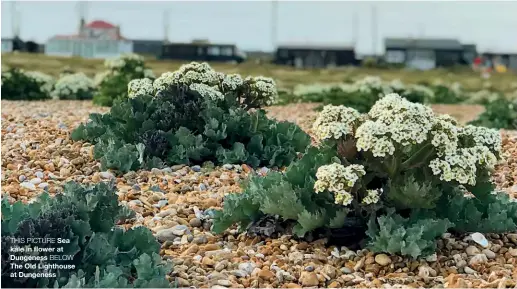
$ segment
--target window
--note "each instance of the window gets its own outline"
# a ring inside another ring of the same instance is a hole
[[[221,50],[221,55],[226,56],[233,56],[233,51],[232,47],[222,47]]]
[[[403,51],[399,51],[391,50],[392,51],[387,51],[386,54],[385,58],[386,62],[391,63],[403,63],[405,60],[405,54]]]
[[[216,46],[211,46],[213,47],[208,47],[208,49],[207,53],[210,55],[219,56],[220,54],[220,48]]]

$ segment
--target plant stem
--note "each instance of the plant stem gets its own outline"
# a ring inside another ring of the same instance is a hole
[[[431,150],[431,153],[435,152],[432,148],[432,144],[431,143],[427,143],[427,144],[423,146],[415,153],[408,159],[401,164],[401,165],[404,169],[413,168],[415,164],[412,164],[416,160],[423,155],[426,150]],[[429,153],[428,153],[423,156],[425,156],[424,160],[430,156],[431,154]],[[415,163],[419,165],[424,162],[423,161]]]

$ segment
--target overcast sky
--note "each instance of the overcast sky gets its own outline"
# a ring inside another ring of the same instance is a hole
[[[479,51],[517,52],[517,1],[460,2],[456,1],[430,2],[404,2],[296,1],[279,1],[278,6],[278,43],[299,42],[343,44],[351,44],[354,40],[354,34],[358,34],[356,48],[359,53],[371,53],[375,49],[378,54],[384,50],[383,37],[455,38],[465,43],[476,43]],[[272,1],[244,1],[237,2],[229,1],[170,1],[166,2],[136,1],[116,1],[88,2],[86,11],[87,21],[103,20],[120,25],[123,36],[132,39],[164,39],[164,11],[169,11],[169,41],[189,41],[193,39],[207,38],[212,42],[236,43],[242,50],[271,50],[273,43],[271,23],[272,17]],[[74,34],[77,30],[79,18],[77,1],[17,1],[16,6],[21,19],[20,32],[22,39],[44,42],[54,34]],[[2,0],[1,23],[2,37],[11,37],[13,33],[11,9],[12,3]],[[373,41],[372,8],[376,7],[377,41]],[[357,15],[357,33],[354,33],[354,14]]]

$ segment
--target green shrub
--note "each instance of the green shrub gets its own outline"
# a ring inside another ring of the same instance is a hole
[[[477,119],[471,122],[469,124],[480,126],[499,129],[517,129],[517,104],[515,101],[511,101],[500,95],[497,99],[490,102],[485,105],[485,111],[479,115]]]
[[[342,105],[353,108],[361,112],[366,112],[384,95],[390,93],[397,93],[404,97],[411,102],[420,103],[428,102],[434,98],[434,92],[426,87],[419,85],[404,85],[401,81],[397,80],[389,82],[384,82],[378,77],[373,77],[369,76],[349,84],[328,84],[300,85],[295,88],[293,94],[298,98],[283,96],[284,102],[291,99],[298,99],[303,102],[320,102],[324,105]],[[322,106],[317,109],[321,110]]]
[[[87,100],[93,98],[94,91],[94,87],[93,80],[89,78],[83,73],[76,73],[74,74],[67,74],[62,76],[56,83],[54,89],[51,94],[54,99],[82,100]]]
[[[53,87],[53,78],[45,74],[38,72],[26,72],[20,69],[12,68],[1,74],[1,87],[2,99],[9,100],[44,100],[50,98],[50,93]]]
[[[466,93],[462,89],[458,82],[448,86],[441,84],[432,85],[431,88],[434,92],[434,97],[430,99],[430,103],[450,104],[454,104],[462,102],[467,99]]]
[[[191,164],[209,161],[220,164],[231,163],[245,163],[254,167],[263,165],[272,166],[286,166],[297,157],[310,143],[310,137],[297,126],[287,122],[280,122],[267,118],[264,111],[255,109],[274,100],[277,93],[272,80],[261,77],[242,79],[237,75],[226,76],[215,72],[206,64],[193,63],[180,68],[177,72],[164,74],[154,82],[148,79],[134,80],[128,85],[129,99],[116,101],[110,112],[104,115],[92,114],[88,123],[80,125],[72,134],[73,140],[86,140],[95,144],[94,154],[104,168],[118,169],[123,172],[140,168],[151,168],[177,164]]]
[[[149,229],[140,226],[127,230],[116,227],[117,222],[132,217],[133,212],[118,203],[118,197],[115,193],[114,184],[101,184],[85,187],[75,183],[67,183],[64,188],[64,193],[51,197],[46,193],[39,196],[35,202],[28,204],[20,202],[10,204],[5,197],[2,201],[2,284],[7,287],[82,287],[86,288],[99,287],[170,287],[165,275],[171,270],[170,264],[162,262],[159,252],[160,246]],[[11,263],[55,264],[68,267],[47,270],[51,275],[44,277],[30,278],[19,275],[14,278],[11,274],[20,271],[27,273],[42,273],[43,269],[32,269],[16,270],[11,267]],[[63,248],[63,252],[38,252],[13,254],[30,256],[44,260],[31,262],[14,261],[9,258],[9,248],[27,246],[42,248]],[[32,244],[27,238],[58,238],[70,240],[62,243]],[[50,255],[73,255],[71,260],[50,260]],[[25,244],[14,243],[13,238],[24,238]]]
[[[104,65],[107,70],[97,75],[93,83],[97,85],[97,93],[94,95],[93,100],[95,104],[103,106],[112,106],[116,99],[126,99],[128,95],[127,87],[129,82],[134,79],[147,78],[155,78],[151,70],[145,67],[144,58],[135,54],[124,54],[120,56],[112,59],[107,59],[104,64]]]
[[[448,116],[438,116],[428,107],[408,101],[396,94],[390,94],[377,101],[367,114],[361,114],[357,110],[341,106],[326,106],[314,123],[314,133],[322,142],[322,147],[310,149],[303,158],[291,164],[284,173],[273,172],[262,178],[253,175],[243,186],[243,193],[225,196],[223,210],[216,213],[213,230],[221,232],[233,224],[240,224],[242,228],[263,217],[277,215],[283,221],[295,224],[294,231],[299,236],[318,228],[346,228],[347,220],[352,219],[368,231],[370,247],[374,250],[416,256],[428,254],[434,250],[434,239],[449,229],[453,231],[476,230],[502,232],[517,229],[515,217],[517,202],[511,202],[503,193],[495,192],[489,177],[501,155],[501,139],[498,132],[487,128],[472,126],[459,127],[455,120]],[[467,197],[467,192],[473,195],[474,200]]]

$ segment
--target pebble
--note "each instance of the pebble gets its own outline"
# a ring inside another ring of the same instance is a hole
[[[168,200],[159,200],[157,204],[153,204],[153,207],[161,208],[167,205],[168,204]]]
[[[380,265],[382,266],[386,266],[390,264],[391,264],[392,261],[391,261],[390,257],[385,254],[379,254],[375,256],[375,262]]]
[[[192,242],[199,245],[202,244],[206,244],[208,241],[207,237],[203,235],[201,236],[194,237],[193,241]]]
[[[42,179],[44,178],[44,176],[43,172],[39,171],[38,170],[35,174],[36,177]]]
[[[474,256],[478,254],[480,254],[480,250],[477,247],[473,246],[468,246],[465,251],[466,251],[467,255],[470,256]]]
[[[463,268],[463,269],[466,274],[470,274],[473,275],[477,273],[475,270],[467,266]]]
[[[177,225],[173,227],[172,226],[171,231],[172,233],[178,236],[182,236],[183,235],[188,231],[188,227],[184,225]]]
[[[232,170],[234,166],[231,164],[225,164],[224,163],[223,168],[227,170]]]
[[[509,254],[513,257],[517,257],[517,248],[510,248],[508,251]]]
[[[228,287],[232,286],[232,283],[228,280],[227,280],[221,279],[223,280],[219,280],[218,279],[217,284],[223,286]]]
[[[27,179],[25,175],[20,175],[18,178],[19,182],[23,182]]]
[[[176,210],[171,208],[171,209],[164,210],[157,214],[155,215],[162,218],[168,217],[166,216],[171,216],[171,215],[173,216],[177,214],[177,211]]]
[[[171,228],[162,229],[156,232],[156,237],[159,241],[163,242],[168,241],[175,241],[178,236],[182,236],[188,229],[186,226],[182,225],[178,225]],[[181,239],[178,240],[181,241]]]
[[[191,169],[195,172],[200,172],[201,171],[201,167],[198,165],[194,165],[196,166],[192,166]]]
[[[494,259],[496,258],[496,254],[492,251],[488,249],[483,249],[482,252],[488,259]]]
[[[206,191],[207,189],[206,185],[202,183],[202,184],[199,185],[199,191]]]
[[[29,182],[23,182],[19,185],[22,187],[30,190],[35,190],[36,188],[36,187],[33,183]]]
[[[251,275],[251,274],[256,267],[257,266],[253,263],[249,262],[244,262],[246,263],[241,263],[238,265],[238,269],[246,272],[248,274],[246,275]]]
[[[314,271],[315,267],[314,269],[314,266],[310,265],[304,268],[305,271],[310,272]]]
[[[312,272],[303,272],[301,275],[300,280],[302,284],[302,286],[309,287],[317,286],[319,285],[319,281],[317,276],[316,273]]]
[[[481,264],[488,262],[488,259],[486,255],[482,254],[478,254],[474,256],[473,256],[470,260],[468,264],[472,266],[474,265]]]
[[[201,227],[202,223],[201,220],[198,219],[198,218],[194,218],[189,221],[189,225],[193,227]]]
[[[100,172],[100,177],[103,179],[110,179],[114,178],[114,175],[111,173],[106,171],[104,172]]]
[[[38,183],[38,188],[45,189],[46,189],[50,186],[49,185],[47,182],[43,182],[39,184]]]

